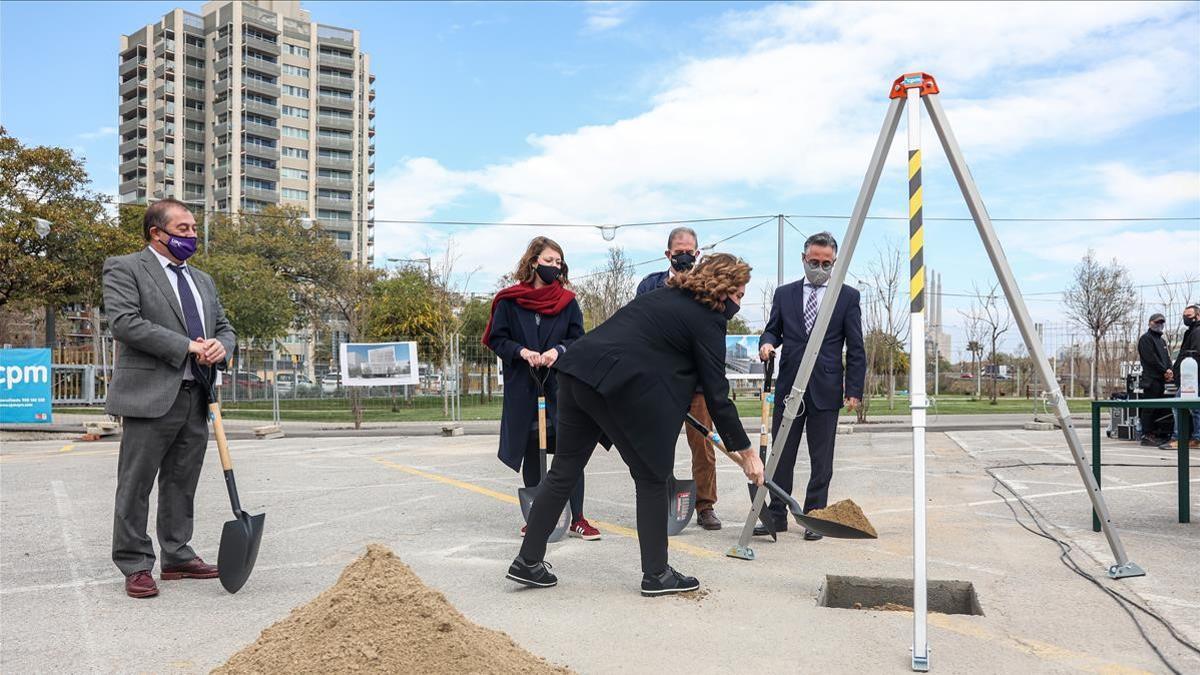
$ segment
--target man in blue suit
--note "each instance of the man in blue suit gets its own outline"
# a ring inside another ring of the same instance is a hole
[[[830,322],[804,395],[803,404],[787,438],[773,480],[790,495],[799,442],[803,433],[807,431],[811,472],[803,508],[805,512],[826,507],[831,480],[838,415],[843,403],[852,411],[860,405],[864,388],[866,361],[863,339],[859,290],[844,284],[836,301]],[[837,240],[827,231],[808,237],[804,249],[805,280],[786,284],[776,289],[768,322],[760,340],[760,358],[765,362],[778,347],[784,347],[776,389],[782,395],[777,398],[772,427],[773,435],[778,433],[784,412],[784,399],[791,390],[821,303],[831,301],[825,295],[837,251]],[[787,530],[786,505],[773,497],[768,509],[779,531]],[[808,540],[819,540],[822,535],[806,530],[803,537]],[[767,534],[766,529],[759,525],[754,533]],[[846,354],[843,367],[843,347]]]
[[[692,475],[696,485],[696,511],[697,523],[705,530],[719,530],[723,526],[714,509],[717,498],[715,448],[709,440],[686,423],[684,429],[692,455]],[[700,253],[696,231],[687,227],[676,227],[669,234],[665,255],[671,266],[666,270],[648,274],[639,284],[635,293],[639,296],[665,286],[672,276],[688,272],[697,263]],[[711,428],[712,423],[702,391],[696,389],[688,411],[701,423]]]

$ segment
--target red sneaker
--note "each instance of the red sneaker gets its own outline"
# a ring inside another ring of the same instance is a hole
[[[569,532],[571,536],[578,537],[588,541],[601,539],[601,533],[594,527],[582,516],[571,525]]]

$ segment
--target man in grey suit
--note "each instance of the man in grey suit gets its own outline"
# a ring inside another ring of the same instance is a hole
[[[149,206],[143,220],[143,235],[149,246],[139,252],[107,259],[103,269],[104,301],[113,336],[120,345],[105,411],[123,418],[123,431],[119,454],[112,558],[126,578],[126,594],[136,598],[155,596],[159,592],[151,573],[156,560],[153,545],[147,533],[148,498],[157,476],[158,490],[157,533],[162,556],[161,579],[217,578],[218,567],[206,564],[189,545],[193,530],[193,501],[208,440],[207,393],[201,379],[234,348],[235,334],[221,307],[212,277],[184,262],[196,251],[196,219],[181,201],[166,199]]]

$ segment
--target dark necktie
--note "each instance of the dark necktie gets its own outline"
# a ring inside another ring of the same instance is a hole
[[[807,332],[811,333],[819,308],[817,292],[818,288],[807,284],[807,294],[804,313],[804,319]]]
[[[205,339],[204,329],[190,284],[182,266],[167,265],[175,274],[177,278],[178,293],[186,324],[188,336],[191,340],[197,338]],[[199,367],[194,359],[188,358],[193,374],[198,372]]]

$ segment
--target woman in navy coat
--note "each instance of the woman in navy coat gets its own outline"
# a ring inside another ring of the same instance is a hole
[[[504,393],[498,457],[510,468],[522,472],[525,487],[536,487],[541,480],[537,428],[538,385],[534,377],[544,377],[547,406],[547,452],[554,452],[557,414],[557,380],[551,367],[584,332],[582,312],[573,292],[566,289],[568,270],[561,247],[551,239],[540,236],[533,239],[520,259],[514,277],[519,282],[500,291],[493,300],[490,320],[482,341],[503,361]],[[600,539],[600,534],[583,515],[584,481],[582,474],[570,495],[572,516],[571,535],[588,540]]]

